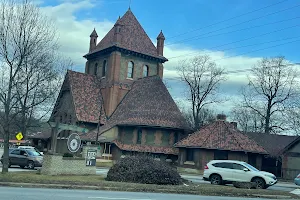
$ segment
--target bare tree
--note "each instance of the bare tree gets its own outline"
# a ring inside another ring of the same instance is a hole
[[[194,130],[196,130],[195,125],[195,121],[193,117],[192,110],[190,106],[186,105],[185,104],[183,100],[175,100],[175,101],[183,116],[187,122],[190,127]],[[200,122],[200,128],[205,125],[213,122],[216,120],[216,116],[213,110],[212,110],[208,108],[202,108],[200,112],[198,121]]]
[[[217,95],[218,88],[220,83],[225,80],[225,76],[224,70],[220,68],[211,60],[209,56],[205,55],[206,56],[197,56],[189,60],[180,61],[180,65],[177,69],[181,79],[188,87],[189,91],[188,92],[188,99],[191,103],[192,115],[195,126],[195,129],[199,129],[201,125],[200,117],[202,109],[206,106],[210,104],[220,102],[216,95]]]
[[[238,104],[232,109],[231,114],[233,120],[237,122],[243,132],[262,132],[264,127],[264,122],[263,118],[254,111],[253,110],[242,106]]]
[[[13,0],[2,0],[0,7],[0,61],[2,64],[0,68],[0,106],[3,110],[3,115],[1,115],[0,124],[4,137],[4,148],[3,167],[2,172],[7,172],[9,164],[8,155],[9,135],[12,135],[12,128],[13,124],[17,118],[21,119],[21,128],[25,135],[28,124],[28,120],[34,115],[43,115],[40,109],[48,101],[54,97],[57,90],[57,84],[59,84],[60,65],[58,59],[58,53],[57,36],[56,31],[52,23],[47,18],[42,15],[37,7],[33,3],[28,0],[17,1]]]
[[[250,83],[244,88],[243,93],[243,106],[253,111],[257,114],[263,119],[264,129],[264,133],[283,131],[286,129],[284,120],[283,119],[288,107],[290,106],[289,103],[292,99],[298,97],[298,80],[295,78],[298,76],[298,72],[282,57],[277,57],[273,58],[265,58],[258,62],[252,69],[252,73],[248,78]]]

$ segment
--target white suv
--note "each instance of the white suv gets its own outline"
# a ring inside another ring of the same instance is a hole
[[[256,188],[259,189],[264,189],[277,183],[277,179],[276,176],[268,172],[260,171],[246,162],[229,160],[213,160],[208,163],[204,168],[203,179],[212,183],[210,184],[217,184],[217,185],[235,182],[255,182]]]

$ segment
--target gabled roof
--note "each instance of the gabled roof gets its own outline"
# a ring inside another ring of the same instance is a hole
[[[250,133],[246,133],[250,138],[254,140],[266,150],[270,155],[275,156],[280,156],[281,153],[292,143],[300,137],[298,136],[278,135],[273,134],[269,134],[253,132],[248,132]]]
[[[131,89],[125,96],[109,119],[105,125],[100,128],[100,131],[103,132],[117,125],[136,125],[143,126],[160,127],[167,128],[188,130],[189,129],[186,121],[164,84],[160,77],[156,76],[152,76],[139,79],[134,82]]]
[[[225,121],[219,120],[205,126],[198,131],[190,135],[186,138],[178,142],[175,146],[176,147],[200,148],[225,150],[236,151],[250,152],[257,153],[267,153],[267,151],[253,140],[234,127],[231,123]]]
[[[154,45],[130,9],[124,14],[124,16],[117,20],[115,25],[105,36],[98,44],[93,51],[88,54],[91,54],[100,51],[113,46],[117,46],[131,51],[151,56],[160,58],[165,59],[164,57],[158,55],[156,47]],[[115,31],[116,27],[116,24],[122,28],[120,33],[121,37],[121,42],[117,44],[114,40]]]
[[[71,93],[73,100],[77,120],[81,122],[98,123],[99,119],[101,103],[102,105],[102,110],[101,123],[104,124],[106,119],[105,110],[104,111],[103,101],[100,90],[100,86],[96,76],[83,73],[75,72],[68,69],[67,76],[69,81]]]

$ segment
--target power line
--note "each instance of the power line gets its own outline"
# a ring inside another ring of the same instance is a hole
[[[212,60],[212,62],[213,62],[226,59],[234,57],[236,57],[249,54],[250,53],[251,53],[263,50],[275,47],[280,46],[291,43],[295,42],[300,41],[300,39],[299,39],[297,40],[296,40],[280,44],[271,46],[265,48],[257,49],[252,51],[244,52],[246,53],[239,54],[232,56],[225,57],[220,59]],[[250,71],[251,69],[247,68],[249,69],[246,69],[234,70],[226,72],[226,74],[238,73],[243,72]],[[300,63],[294,63],[292,64],[287,64],[290,65],[300,65]]]
[[[247,15],[258,11],[263,10],[270,7],[280,4],[287,1],[288,0],[285,0],[272,4],[269,5],[252,11],[244,13],[244,14],[239,15],[223,20],[209,25],[204,27],[199,28],[192,30],[176,35],[169,37],[166,38],[169,39],[173,38],[187,34],[191,32],[193,32],[204,29],[210,27],[214,26],[215,25],[220,24],[224,22],[229,21],[233,19],[239,18],[239,17]]]
[[[262,34],[261,34],[247,38],[239,40],[232,42],[227,43],[220,45],[218,45],[211,48],[216,48],[229,45],[230,44],[234,44],[240,42],[249,40],[255,38],[267,35],[278,32],[292,28],[297,27],[299,27],[300,25],[299,23],[299,25],[295,25],[288,27],[284,27],[286,28],[279,29],[269,32]],[[198,54],[198,52],[193,53],[183,54],[181,55],[168,58],[169,60],[172,59],[176,58],[189,56],[192,55]]]
[[[233,70],[224,72],[224,74],[231,74],[245,72],[250,71],[253,69],[251,68],[247,68],[245,69]],[[181,79],[180,77],[171,77],[167,78],[164,79],[174,80],[178,80],[177,81]],[[284,65],[285,66],[295,66],[299,65],[300,67],[300,63],[293,63]],[[206,75],[209,76],[209,74]],[[272,66],[275,67],[277,66]]]
[[[273,24],[275,24],[279,23],[296,19],[299,19],[300,17],[300,16],[292,18],[291,18],[279,21],[277,21],[269,23],[259,25],[245,28],[231,31],[229,32],[212,35],[210,35],[207,34],[211,33],[228,28],[229,27],[227,27],[213,31],[200,35],[194,37],[181,40],[177,42],[167,44],[164,46],[170,46],[175,44],[179,44],[187,41],[196,40],[206,38],[218,36],[222,35],[236,32],[240,31],[249,30],[249,29],[261,27]],[[201,37],[199,36],[204,36],[207,35],[206,37]]]

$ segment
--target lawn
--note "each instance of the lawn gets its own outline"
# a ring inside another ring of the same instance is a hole
[[[68,175],[58,176],[42,175],[35,172],[12,172],[14,173],[0,174],[0,185],[13,186],[20,186],[20,183],[24,183],[23,187],[45,187],[58,188],[81,189],[104,190],[123,191],[146,192],[171,193],[186,194],[202,195],[219,196],[231,196],[250,197],[254,197],[263,195],[267,198],[275,198],[267,195],[277,195],[289,197],[296,198],[300,199],[298,196],[285,192],[269,190],[245,189],[240,189],[229,186],[218,186],[207,184],[196,184],[188,183],[188,185],[181,185],[177,186],[167,185],[151,185],[119,182],[115,182],[105,181],[104,177],[100,176],[66,176]],[[42,185],[36,185],[38,184],[44,184]]]

